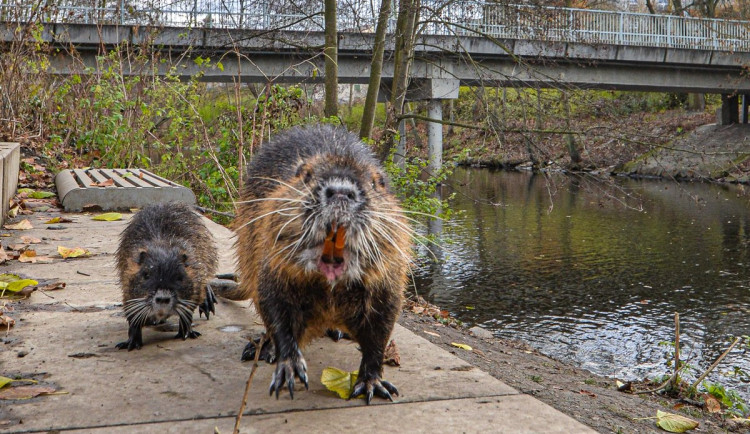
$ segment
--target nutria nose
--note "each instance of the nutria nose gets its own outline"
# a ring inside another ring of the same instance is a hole
[[[155,302],[158,304],[166,304],[170,303],[171,299],[170,297],[155,297]]]
[[[329,186],[325,188],[325,195],[326,199],[331,200],[340,200],[344,201],[349,200],[354,200],[356,196],[355,191],[350,188],[346,187],[333,186]]]

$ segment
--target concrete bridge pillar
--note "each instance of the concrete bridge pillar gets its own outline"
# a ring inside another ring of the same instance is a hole
[[[720,110],[719,110],[717,122],[720,125],[727,125],[739,123],[739,98],[737,95],[723,94],[721,96],[722,105]]]
[[[434,175],[438,173],[442,167],[443,137],[443,126],[441,122],[443,118],[442,99],[431,99],[428,103],[428,117],[434,121],[428,122],[428,142],[429,168],[430,174]]]

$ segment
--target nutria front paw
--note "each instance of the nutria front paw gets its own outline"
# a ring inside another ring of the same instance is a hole
[[[258,359],[266,361],[268,364],[272,364],[276,361],[275,348],[273,342],[266,340],[261,349]],[[242,352],[241,361],[255,361],[256,349],[260,342],[260,338],[257,338],[247,344]]]
[[[352,389],[349,399],[365,394],[365,402],[369,405],[374,395],[389,400],[393,402],[392,394],[398,396],[398,390],[394,385],[387,381],[383,380],[378,376],[374,376],[368,379],[364,376],[358,378]]]
[[[309,389],[308,380],[306,372],[307,369],[305,361],[300,352],[298,353],[297,357],[285,359],[277,362],[276,368],[271,380],[269,391],[269,395],[272,395],[275,391],[277,400],[279,397],[279,393],[286,382],[290,395],[293,400],[294,380],[295,375],[304,383],[306,391]]]
[[[116,348],[121,349],[126,349],[129,351],[136,349],[138,350],[142,348],[143,344],[141,339],[137,339],[131,338],[126,341],[116,344]]]
[[[188,331],[184,333],[181,331],[177,332],[177,335],[173,338],[178,339],[182,339],[183,341],[188,338],[193,339],[194,339],[201,335],[200,332],[198,332],[194,330],[188,330]]]
[[[206,284],[206,293],[205,298],[203,302],[199,307],[199,319],[203,313],[208,321],[209,317],[209,313],[215,314],[215,306],[218,302],[214,292],[210,284]]]

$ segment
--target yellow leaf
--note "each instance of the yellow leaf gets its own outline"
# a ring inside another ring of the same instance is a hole
[[[0,283],[7,283],[5,284],[15,281],[20,280],[20,276],[13,274],[0,274]]]
[[[14,380],[11,379],[6,377],[0,376],[0,388],[2,388],[9,384]]]
[[[676,433],[682,433],[686,431],[694,429],[699,426],[699,423],[686,417],[657,410],[657,420],[655,424],[666,431]]]
[[[121,220],[122,218],[122,213],[113,212],[111,213],[107,213],[98,215],[92,218],[92,220],[101,221],[114,221]]]
[[[33,225],[31,223],[28,219],[25,219],[20,222],[15,224],[4,225],[5,230],[6,229],[13,230],[22,230],[33,229]]]
[[[69,248],[62,246],[58,246],[58,252],[64,259],[71,258],[75,258],[85,256],[89,256],[90,252],[80,247]]]
[[[451,345],[455,347],[463,349],[468,351],[472,351],[472,347],[466,344],[452,342]]]
[[[340,398],[344,399],[348,399],[353,386],[357,379],[358,371],[348,372],[332,367],[328,367],[323,369],[321,377],[321,382],[329,390],[337,393]]]
[[[53,224],[60,223],[61,219],[61,217],[57,216],[59,217],[55,217],[45,222],[45,224]]]
[[[15,281],[8,283],[6,289],[12,292],[17,292],[23,289],[28,286],[33,286],[38,285],[37,281],[30,279],[24,279]]]

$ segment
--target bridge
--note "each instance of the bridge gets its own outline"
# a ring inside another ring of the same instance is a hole
[[[429,119],[442,120],[442,100],[457,98],[459,85],[550,87],[715,93],[722,94],[723,104],[719,119],[723,123],[747,122],[750,80],[746,75],[750,60],[750,22],[567,8],[528,6],[466,0],[422,0],[418,35],[407,99],[428,101]],[[315,83],[324,79],[322,2],[215,0],[149,0],[150,8],[120,0],[110,0],[95,8],[75,6],[76,0],[58,0],[58,6],[42,8],[0,5],[0,33],[6,42],[19,37],[13,30],[19,22],[43,22],[42,39],[61,49],[51,63],[58,74],[82,73],[81,63],[70,59],[71,46],[87,66],[96,68],[96,56],[124,42],[133,45],[147,43],[169,55],[182,55],[176,71],[185,78],[200,73],[204,81]],[[378,2],[353,0],[339,6],[339,81],[343,83],[368,83]],[[431,121],[429,131],[432,167],[439,167],[443,133],[439,124]],[[387,93],[393,74],[392,52],[386,52],[381,93]],[[195,60],[199,57],[211,57],[213,68]],[[168,66],[155,63],[156,73],[166,73]],[[396,18],[389,21],[391,39]],[[124,71],[128,74],[143,74],[139,71]],[[743,98],[740,118],[739,96]]]

